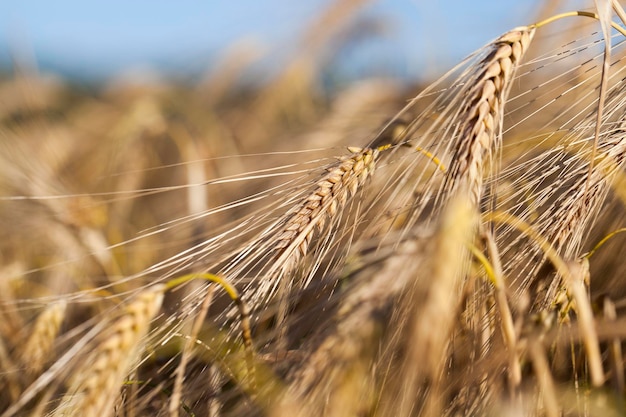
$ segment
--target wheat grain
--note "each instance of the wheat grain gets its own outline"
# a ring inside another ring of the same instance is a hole
[[[67,304],[65,301],[60,301],[49,306],[38,316],[34,324],[29,337],[24,346],[21,356],[22,363],[27,366],[28,372],[34,375],[40,373],[44,365],[51,359],[50,356],[53,344],[65,316]]]
[[[384,147],[377,149],[349,147],[350,154],[339,158],[336,162],[326,167],[326,172],[317,179],[314,187],[303,192],[294,190],[278,200],[278,208],[291,207],[288,211],[270,222],[256,235],[245,240],[223,257],[227,259],[223,264],[217,267],[219,275],[236,284],[245,281],[250,282],[244,289],[244,294],[253,309],[273,298],[278,288],[284,289],[292,286],[297,280],[292,272],[309,253],[313,247],[321,249],[315,256],[318,262],[331,245],[339,222],[344,217],[341,212],[374,171],[377,158]],[[316,232],[324,239],[323,245],[312,245]],[[268,218],[267,211],[277,208],[271,206],[259,214],[258,218]],[[311,278],[310,274],[298,283],[303,287],[307,286]],[[250,227],[258,231],[259,225],[255,224]],[[250,218],[250,223],[261,221]]]
[[[287,329],[285,322],[289,307],[290,289],[296,281],[291,274],[308,252],[316,229],[322,234],[325,229],[327,221],[333,223],[328,234],[332,236],[334,226],[339,218],[339,211],[346,207],[349,199],[355,196],[360,187],[362,187],[375,169],[376,160],[380,153],[379,149],[349,147],[351,155],[341,157],[337,163],[327,169],[327,173],[318,182],[316,188],[290,211],[280,223],[284,224],[276,234],[272,250],[277,253],[276,258],[266,275],[273,278],[270,283],[269,295],[277,288],[280,296],[276,319],[279,330],[277,347],[282,350],[286,341],[285,336]],[[306,287],[311,277],[310,275],[301,282],[301,287]],[[262,293],[267,291],[264,287],[260,287]],[[328,241],[324,244],[328,248]],[[262,295],[267,299],[267,294]]]
[[[414,146],[413,158],[395,153],[395,172],[385,177],[387,182],[380,193],[380,210],[388,213],[402,221],[401,226],[409,229],[416,224],[435,222],[446,205],[449,198],[458,189],[465,189],[472,197],[473,204],[478,205],[483,194],[483,178],[488,156],[497,167],[496,155],[500,153],[504,108],[513,78],[536,31],[529,27],[520,27],[505,34],[481,49],[420,93],[400,112],[389,125],[401,118],[410,120],[401,135],[403,142]],[[416,111],[417,115],[409,116]]]
[[[108,327],[101,341],[93,349],[80,368],[74,371],[73,380],[69,389],[56,410],[53,416],[81,415],[87,417],[104,417],[112,415],[113,407],[125,378],[132,368],[138,355],[139,346],[148,330],[151,320],[159,310],[163,296],[163,287],[159,285],[141,292],[136,297],[124,310],[121,316]]]

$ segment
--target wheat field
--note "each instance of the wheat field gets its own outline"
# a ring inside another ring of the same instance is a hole
[[[253,60],[254,52],[234,48],[197,85],[112,83],[89,92],[44,75],[17,72],[0,80],[0,301],[0,416],[276,416],[617,416],[626,414],[623,343],[626,339],[626,92],[626,14],[617,1],[599,1],[568,13],[567,2],[546,2],[535,23],[525,22],[489,42],[433,82],[417,85],[369,78],[335,92],[321,92],[316,57],[350,21],[363,2],[336,0],[302,34],[304,49],[271,80],[250,86],[236,82]]]

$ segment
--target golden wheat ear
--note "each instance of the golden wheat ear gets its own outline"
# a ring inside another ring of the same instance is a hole
[[[49,306],[37,317],[21,355],[21,362],[26,366],[29,373],[33,375],[39,374],[42,370],[46,363],[50,362],[53,345],[65,316],[67,304],[65,301],[60,301]]]
[[[393,216],[393,227],[403,227],[409,229],[417,223],[434,223],[453,194],[458,190],[463,190],[470,196],[473,204],[478,207],[485,192],[483,182],[487,169],[498,171],[498,157],[501,152],[504,109],[515,75],[533,39],[536,30],[532,27],[520,27],[504,34],[479,50],[416,96],[393,120],[406,119],[408,123],[401,133],[401,143],[409,144],[414,150],[413,154],[390,152],[386,169],[394,171],[387,175],[378,175],[387,179],[379,192],[380,210]]]
[[[164,286],[158,285],[141,292],[126,306],[121,315],[106,328],[100,340],[85,358],[80,367],[73,372],[70,387],[53,414],[56,417],[61,416],[80,415],[86,417],[105,417],[113,415],[113,407],[118,397],[125,378],[132,370],[138,359],[143,339],[148,332],[152,318],[156,315],[160,308],[163,297]]]
[[[474,204],[478,204],[481,200],[485,156],[497,152],[500,145],[500,132],[505,104],[514,74],[530,44],[536,30],[526,27],[521,27],[504,34],[491,45],[492,51],[479,65],[480,74],[467,93],[467,97],[462,105],[463,109],[459,116],[463,118],[460,125],[448,176],[449,187],[456,188],[457,183],[466,183]]]
[[[291,214],[279,233],[274,248],[280,251],[276,263],[283,273],[288,274],[307,253],[315,230],[323,230],[326,222],[334,217],[340,209],[346,205],[349,198],[355,195],[375,169],[375,164],[379,154],[379,149],[361,148],[349,147],[351,155],[340,159],[337,165],[328,169],[328,173],[319,181],[315,190],[301,202],[295,212]]]
[[[287,200],[291,208],[260,233],[258,237],[242,244],[231,261],[219,274],[227,277],[235,283],[245,280],[251,282],[244,289],[244,295],[253,309],[266,304],[280,291],[297,286],[301,288],[307,286],[312,278],[312,274],[307,271],[295,273],[305,258],[313,259],[312,264],[317,264],[330,248],[335,247],[332,240],[351,225],[341,224],[346,218],[343,212],[373,174],[381,150],[377,149],[348,147],[350,154],[340,157],[332,164],[328,165],[307,191],[294,197],[290,195]]]
[[[349,147],[350,154],[339,158],[334,164],[330,165],[311,191],[300,199],[292,209],[279,219],[267,246],[262,246],[257,256],[267,262],[262,274],[257,275],[257,285],[247,287],[245,296],[258,311],[278,294],[279,298],[276,320],[280,336],[287,331],[283,324],[291,301],[293,288],[300,290],[308,286],[314,274],[315,267],[324,257],[327,251],[337,245],[333,240],[345,230],[353,226],[344,224],[346,217],[342,211],[350,208],[350,202],[364,186],[375,170],[376,163],[381,151],[389,146],[378,149]],[[299,271],[297,270],[307,256],[313,260]],[[283,344],[284,338],[279,336],[278,340]],[[268,259],[268,254],[273,255],[272,259]],[[317,235],[318,242],[313,242]]]

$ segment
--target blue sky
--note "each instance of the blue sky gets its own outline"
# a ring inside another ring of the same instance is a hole
[[[285,0],[203,0],[114,0],[102,1],[66,0],[5,0],[0,3],[0,64],[7,66],[13,53],[43,70],[55,71],[84,78],[105,78],[137,68],[154,67],[170,73],[175,71],[190,72],[209,69],[213,59],[240,39],[255,39],[270,56],[279,56],[297,45],[298,35],[330,0],[289,1]],[[540,0],[382,0],[368,2],[359,16],[382,18],[387,28],[385,35],[374,42],[366,42],[342,52],[336,64],[352,75],[363,76],[379,71],[396,72],[409,76],[440,71],[506,30],[533,21]]]

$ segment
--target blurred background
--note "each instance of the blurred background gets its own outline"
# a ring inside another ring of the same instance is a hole
[[[60,75],[75,82],[97,83],[116,77],[146,82],[159,78],[193,80],[203,76],[228,51],[234,48],[251,61],[248,76],[253,78],[279,69],[288,57],[300,50],[323,45],[324,37],[333,39],[331,47],[318,52],[317,60],[324,68],[325,82],[340,82],[377,76],[386,76],[418,82],[430,79],[493,38],[516,26],[531,23],[547,7],[554,7],[557,2],[534,0],[448,0],[434,1],[400,0],[334,2],[330,0],[311,0],[296,2],[283,0],[197,1],[112,0],[104,2],[22,0],[0,2],[0,70],[6,74],[17,64],[21,68]],[[346,20],[341,23],[320,19],[331,6],[337,8],[331,19]]]

